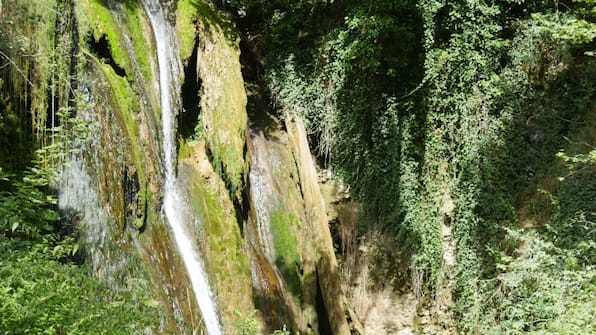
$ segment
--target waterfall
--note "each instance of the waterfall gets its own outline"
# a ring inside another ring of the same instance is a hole
[[[143,0],[143,4],[148,15],[154,32],[159,68],[159,81],[162,119],[165,174],[164,200],[163,207],[166,219],[172,230],[179,251],[190,278],[193,290],[208,334],[213,335],[223,334],[218,317],[216,304],[209,286],[207,276],[197,250],[192,241],[192,237],[185,226],[185,222],[191,221],[192,217],[186,201],[181,195],[178,189],[175,174],[176,154],[175,135],[175,103],[178,96],[179,83],[178,82],[180,66],[174,40],[170,31],[170,26],[165,19],[164,15],[158,0]]]
[[[114,262],[108,260],[109,247],[108,246],[110,233],[109,229],[110,225],[106,224],[110,219],[108,214],[102,206],[100,197],[92,186],[93,184],[92,178],[86,173],[82,159],[79,155],[73,154],[68,158],[67,163],[61,167],[59,183],[57,187],[60,191],[58,195],[58,205],[61,211],[74,223],[84,222],[85,226],[82,230],[81,239],[84,245],[89,247],[89,251],[88,260],[94,273],[103,275],[107,275],[108,281],[111,281],[112,275],[116,272],[116,268],[120,262],[126,262],[121,259]]]

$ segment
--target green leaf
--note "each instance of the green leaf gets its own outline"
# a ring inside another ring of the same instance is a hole
[[[148,299],[150,300],[144,300],[143,303],[147,306],[152,308],[156,308],[159,307],[159,302],[153,299]]]

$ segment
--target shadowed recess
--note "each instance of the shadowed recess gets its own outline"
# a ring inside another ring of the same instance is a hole
[[[197,134],[197,126],[199,123],[200,111],[200,104],[201,98],[200,93],[202,85],[202,81],[198,75],[198,38],[194,44],[193,51],[187,66],[184,69],[184,76],[185,80],[181,88],[183,110],[178,115],[178,134],[183,138],[189,138]]]
[[[97,56],[105,63],[111,66],[114,71],[118,76],[125,77],[127,76],[126,72],[121,66],[117,65],[113,57],[106,35],[102,35],[99,40],[95,40],[93,37],[89,36],[87,40],[87,43],[91,52]]]

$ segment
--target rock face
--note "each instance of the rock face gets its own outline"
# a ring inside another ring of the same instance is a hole
[[[252,90],[253,94],[249,94],[249,104],[253,112],[252,119],[248,147],[250,162],[249,180],[251,213],[246,230],[246,236],[253,249],[253,277],[263,313],[269,324],[269,330],[280,329],[285,325],[300,333],[349,334],[339,273],[326,216],[326,209],[317,180],[317,173],[308,147],[305,131],[301,120],[296,118],[281,120],[268,112],[260,94]],[[277,310],[286,311],[284,316],[270,310],[275,304]]]
[[[238,38],[232,26],[208,2],[192,0],[165,2],[169,24],[175,25],[182,64],[186,66],[183,88],[157,82],[159,68],[154,49],[153,34],[142,5],[135,2],[88,0],[75,3],[77,15],[86,18],[79,31],[88,43],[83,48],[86,58],[81,84],[93,106],[88,114],[78,117],[96,121],[93,139],[76,161],[78,170],[69,173],[88,181],[89,193],[94,195],[94,207],[81,205],[73,211],[99,212],[102,219],[89,224],[87,247],[96,258],[94,270],[99,275],[114,277],[114,285],[124,284],[131,273],[144,276],[156,300],[160,301],[162,320],[159,333],[200,333],[204,330],[188,278],[162,213],[164,173],[159,89],[181,90],[182,106],[176,106],[180,112],[178,140],[177,177],[181,192],[196,220],[187,227],[202,253],[225,333],[235,334],[238,321],[252,315],[267,334],[284,327],[302,334],[350,334],[349,319],[351,311],[347,309],[327,218],[327,205],[324,201],[302,121],[296,117],[283,118],[271,111],[266,97],[243,79]]]
[[[285,121],[290,135],[292,148],[298,168],[306,213],[306,217],[308,225],[304,232],[310,238],[306,239],[317,246],[313,253],[318,283],[326,311],[329,318],[329,325],[335,334],[350,334],[346,318],[344,297],[342,291],[338,266],[333,247],[333,243],[329,229],[326,212],[326,205],[319,186],[317,172],[309,149],[305,127],[301,119],[296,117]]]
[[[343,290],[346,297],[346,305],[351,321],[349,325],[352,334],[384,335],[445,334],[457,334],[453,320],[452,301],[450,286],[452,281],[451,275],[454,263],[454,244],[449,225],[454,206],[448,191],[444,191],[442,213],[445,218],[443,225],[443,262],[444,266],[441,286],[437,289],[435,297],[416,296],[414,272],[411,279],[403,275],[410,273],[409,269],[400,268],[396,261],[400,246],[395,244],[394,240],[376,229],[373,223],[361,224],[367,221],[358,203],[350,198],[349,191],[336,180],[331,170],[319,170],[319,181],[327,209],[327,217],[334,242],[338,247],[339,269],[342,279]],[[357,232],[359,225],[368,230]]]
[[[80,213],[86,236],[86,252],[97,260],[93,270],[99,275],[113,279],[114,286],[125,285],[129,278],[142,278],[148,282],[148,289],[160,304],[162,333],[191,333],[200,331],[201,323],[196,311],[197,306],[189,292],[190,288],[186,273],[160,212],[162,185],[162,151],[160,147],[159,86],[155,81],[158,76],[155,54],[146,50],[153,50],[153,35],[140,2],[125,6],[120,3],[89,0],[75,3],[77,16],[84,19],[78,28],[82,41],[87,43],[80,46],[86,60],[81,66],[81,85],[90,106],[88,111],[78,113],[77,117],[93,122],[92,139],[83,149],[80,155],[82,173],[89,175],[88,185],[97,196],[105,217],[101,222],[95,222],[99,209],[91,209],[80,204],[71,209]],[[64,191],[68,191],[69,180],[65,180]]]
[[[188,155],[179,157],[179,180],[184,187],[198,224],[193,227],[200,243],[218,303],[221,318],[225,333],[234,334],[233,324],[236,320],[238,312],[241,315],[250,315],[255,308],[253,302],[249,259],[242,239],[233,204],[222,179],[214,172],[206,154],[205,143],[201,141],[184,144]]]

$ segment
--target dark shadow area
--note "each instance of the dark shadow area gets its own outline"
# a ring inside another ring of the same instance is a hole
[[[318,271],[317,270],[316,281],[316,310],[318,318],[319,335],[334,335],[329,319],[329,314],[324,300],[320,282],[319,277]]]
[[[272,138],[274,132],[279,129],[281,125],[279,112],[274,107],[271,102],[271,95],[266,84],[263,77],[266,64],[264,55],[255,39],[248,34],[241,34],[240,47],[240,59],[242,74],[245,84],[245,88],[247,96],[247,110],[249,127],[251,133],[257,133],[261,130],[267,138]]]
[[[596,95],[589,78],[596,78],[596,67],[594,63],[570,63],[568,69],[549,79],[539,75],[526,82],[527,87],[514,83],[505,83],[505,92],[497,102],[495,109],[514,115],[499,133],[505,141],[503,145],[483,145],[477,160],[461,166],[462,173],[460,180],[477,183],[478,190],[476,198],[475,214],[481,219],[473,228],[470,245],[475,249],[482,263],[482,278],[494,278],[499,272],[495,266],[494,250],[503,250],[506,239],[506,228],[528,228],[513,223],[526,224],[523,217],[516,217],[522,206],[529,200],[533,203],[530,215],[538,215],[551,222],[551,227],[533,226],[542,238],[560,247],[570,249],[586,237],[593,238],[594,232],[576,236],[577,231],[565,226],[563,217],[570,218],[582,208],[588,212],[595,210],[593,199],[596,194],[596,186],[591,180],[583,178],[594,174],[580,175],[555,187],[556,173],[564,173],[556,157],[557,152],[570,144],[569,139],[583,127],[593,112],[592,102]],[[537,198],[540,188],[551,185],[548,190],[555,198],[561,197],[557,206],[552,205],[548,196]],[[512,256],[515,249],[504,250]]]
[[[102,35],[99,40],[95,40],[93,37],[89,36],[87,38],[87,43],[91,52],[99,58],[105,63],[111,66],[114,71],[118,76],[123,77],[127,76],[125,70],[115,63],[114,59],[113,59],[109,44],[105,35]]]
[[[127,226],[131,226],[140,231],[144,231],[146,225],[146,221],[142,219],[144,211],[140,210],[139,197],[140,186],[137,171],[129,171],[129,169],[125,168],[122,184],[123,188],[123,201],[124,215],[123,222],[125,222]]]
[[[276,133],[281,130],[281,126],[284,122],[280,121],[280,115],[276,114],[271,108],[270,103],[270,98],[267,93],[265,88],[257,83],[245,82],[245,87],[247,95],[247,108],[249,132],[252,134],[257,134],[262,131],[266,138],[272,140],[278,140]]]
[[[248,222],[250,214],[250,181],[248,177],[245,178],[244,186],[241,191],[241,199],[233,199],[233,205],[235,209],[236,222],[237,222],[240,232],[241,236],[244,237],[244,227],[245,222]],[[246,142],[245,145],[244,157],[247,157],[246,152]]]
[[[447,4],[438,10],[434,18],[434,43],[435,47],[445,47],[449,42],[453,34],[461,33],[462,28],[458,26],[458,19],[454,19],[452,16],[455,10],[452,4]]]
[[[2,167],[4,173],[8,173],[12,172],[17,173],[24,171],[34,157],[34,145],[35,141],[32,137],[32,131],[29,130],[31,126],[31,117],[27,114],[22,114],[14,108],[14,104],[21,102],[20,99],[9,98],[1,94],[0,108],[1,112],[0,118],[0,125],[2,132],[2,136],[0,136],[0,167]],[[0,84],[0,88],[4,88],[5,85]],[[2,189],[0,184],[0,190]]]
[[[198,74],[198,69],[197,65],[198,57],[198,38],[194,45],[192,54],[188,62],[188,64],[184,69],[184,82],[181,88],[182,104],[183,110],[177,115],[178,129],[179,136],[186,139],[190,138],[196,134],[196,128],[199,122],[200,112],[201,93],[202,81]]]
[[[240,60],[242,68],[242,74],[245,81],[248,82],[255,83],[263,79],[263,74],[266,64],[265,57],[258,43],[258,38],[249,34],[241,34],[240,47],[241,54],[240,55]]]
[[[4,173],[22,173],[30,163],[34,156],[35,142],[32,122],[33,118],[30,109],[32,103],[31,94],[23,94],[34,89],[30,84],[24,81],[20,82],[20,74],[15,74],[15,69],[6,56],[0,55],[0,162],[0,166]],[[1,43],[0,45],[0,51],[6,54],[9,50],[3,50]],[[2,183],[0,183],[0,190],[2,190]]]
[[[60,235],[64,237],[68,236],[72,236],[75,240],[79,240],[81,231],[84,227],[81,227],[84,218],[82,213],[72,208],[58,209],[56,205],[56,210],[60,215]],[[64,262],[71,261],[78,265],[82,265],[85,264],[86,258],[88,252],[84,247],[83,249],[73,255],[74,254],[69,255],[68,259],[64,259]]]
[[[252,251],[252,257],[251,265],[258,277],[257,281],[253,283],[253,301],[257,310],[261,311],[265,322],[265,329],[266,333],[272,333],[285,327],[293,334],[299,331],[295,321],[296,317],[293,312],[290,306],[287,305],[284,296],[284,288],[280,287],[274,269],[263,254],[253,246]]]
[[[287,289],[289,293],[300,300],[302,300],[301,293],[302,288],[298,271],[302,271],[300,265],[294,263],[295,267],[290,266],[282,260],[278,258],[275,262],[275,265],[281,274],[283,278]]]

